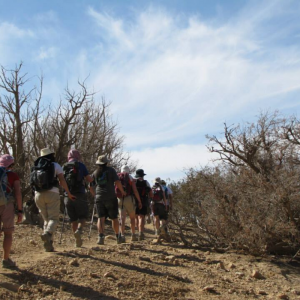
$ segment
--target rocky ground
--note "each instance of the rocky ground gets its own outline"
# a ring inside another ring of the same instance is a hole
[[[198,249],[187,249],[177,242],[156,244],[153,228],[149,223],[146,233],[146,240],[141,242],[130,242],[129,231],[126,244],[118,245],[110,230],[103,247],[96,244],[97,236],[96,228],[93,227],[90,240],[86,229],[83,248],[75,248],[69,224],[65,229],[62,240],[58,245],[59,233],[55,237],[55,252],[51,253],[44,252],[40,235],[42,231],[39,227],[30,225],[17,225],[15,230],[12,258],[19,265],[16,270],[1,269],[0,276],[0,299],[155,299],[295,299],[300,299],[300,259],[281,258],[273,256],[261,257],[255,257],[232,252],[222,253]]]

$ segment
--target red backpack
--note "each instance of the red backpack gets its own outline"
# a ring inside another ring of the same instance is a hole
[[[126,197],[133,194],[132,185],[131,180],[130,182],[129,174],[127,173],[118,173],[118,176],[121,183],[124,191],[125,191],[126,195],[124,196]],[[116,194],[118,198],[122,198],[123,196],[120,190],[119,190],[116,185],[115,190]]]
[[[153,200],[154,202],[158,202],[164,199],[163,196],[163,190],[161,185],[157,183],[155,183],[155,184],[152,188],[153,196]]]

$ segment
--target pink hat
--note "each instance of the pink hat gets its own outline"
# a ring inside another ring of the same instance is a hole
[[[68,161],[79,161],[81,160],[81,156],[79,151],[75,149],[73,149],[69,151],[68,156]]]
[[[8,167],[12,164],[14,163],[14,159],[11,155],[7,154],[3,154],[5,155],[0,156],[0,166],[3,167],[7,168]]]

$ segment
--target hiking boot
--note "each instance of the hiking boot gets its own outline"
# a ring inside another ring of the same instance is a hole
[[[97,244],[101,245],[105,245],[104,244],[105,237],[103,236],[101,237],[100,235],[98,238]]]
[[[132,234],[131,239],[131,241],[138,241],[138,239],[136,235],[137,234]]]
[[[121,244],[122,242],[122,237],[120,234],[117,238],[117,244]],[[125,239],[125,236],[124,237]]]
[[[126,240],[125,235],[121,235],[121,243],[126,243]]]
[[[2,267],[5,268],[11,269],[16,268],[16,263],[12,260],[9,258],[7,259],[3,259],[2,262]]]
[[[76,247],[81,247],[83,242],[82,241],[81,234],[82,236],[82,231],[78,229],[77,229],[74,234],[74,235],[76,242]]]
[[[160,234],[165,235],[167,234],[166,228],[164,225],[160,227]]]
[[[145,236],[143,232],[140,232],[139,235],[138,240],[141,241],[145,239]]]
[[[147,224],[151,224],[151,218],[149,214],[146,220]]]
[[[43,240],[44,242],[44,247],[46,252],[52,252],[54,251],[53,244],[53,240],[52,242],[51,237],[52,235],[48,232],[46,232],[41,235],[42,242]]]

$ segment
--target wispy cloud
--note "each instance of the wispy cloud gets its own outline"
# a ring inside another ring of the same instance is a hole
[[[294,46],[292,52],[289,47],[279,44],[270,46],[263,38],[263,32],[269,31],[272,26],[272,19],[280,17],[282,2],[265,2],[268,4],[251,7],[252,12],[258,10],[254,17],[248,9],[226,23],[213,25],[193,16],[187,19],[169,14],[167,11],[151,9],[136,15],[135,19],[125,26],[125,21],[90,9],[89,13],[95,20],[100,28],[105,30],[104,36],[114,37],[106,47],[110,56],[99,62],[99,70],[96,74],[95,85],[101,86],[111,100],[121,122],[129,148],[165,145],[178,143],[198,134],[202,136],[213,128],[217,128],[227,119],[232,119],[237,114],[242,114],[244,109],[249,109],[249,104],[253,105],[255,114],[259,108],[272,105],[272,98],[300,89],[300,66],[298,58],[300,53],[299,47]],[[142,124],[142,126],[132,126],[132,124]],[[269,27],[265,29],[266,21]],[[126,47],[117,47],[125,44]],[[288,63],[292,60],[293,64]]]

